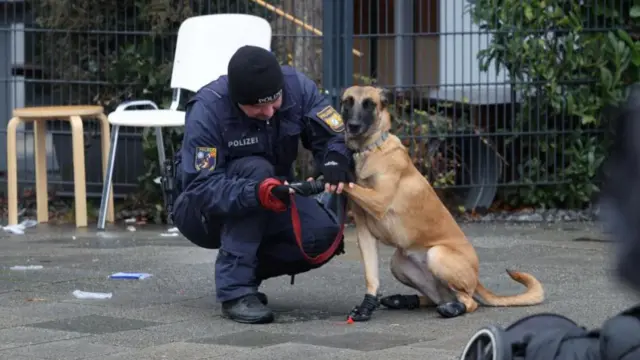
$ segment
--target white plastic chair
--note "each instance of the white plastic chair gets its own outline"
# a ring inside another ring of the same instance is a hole
[[[172,176],[164,173],[165,151],[162,134],[162,127],[177,127],[184,126],[185,112],[178,110],[182,89],[195,92],[205,85],[221,76],[226,74],[229,60],[238,48],[245,45],[254,45],[270,50],[272,33],[271,25],[264,18],[243,14],[217,14],[192,17],[185,20],[179,28],[170,85],[173,90],[172,102],[169,109],[159,109],[156,103],[150,100],[133,100],[122,103],[108,117],[109,122],[113,127],[108,162],[108,167],[103,186],[102,197],[98,221],[98,229],[103,230],[105,226],[108,199],[112,188],[112,180],[116,150],[120,126],[145,127],[155,127],[161,176]],[[131,107],[145,106],[145,110],[130,110]],[[166,195],[163,190],[165,207],[167,203]]]

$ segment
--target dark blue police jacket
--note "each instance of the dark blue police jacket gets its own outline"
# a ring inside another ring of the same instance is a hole
[[[269,121],[250,119],[229,99],[227,75],[222,76],[199,90],[187,104],[184,136],[181,150],[182,196],[186,197],[190,208],[204,215],[239,215],[260,206],[256,195],[257,181],[227,176],[226,168],[230,161],[249,156],[263,156],[273,165],[277,176],[292,177],[292,166],[297,156],[299,138],[305,147],[313,152],[316,165],[323,163],[327,152],[334,151],[341,153],[351,159],[351,153],[345,145],[343,132],[344,126],[341,116],[318,90],[315,83],[303,74],[288,66],[282,66],[285,81],[282,106]]]

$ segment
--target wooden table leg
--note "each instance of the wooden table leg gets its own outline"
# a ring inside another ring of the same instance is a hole
[[[8,225],[16,225],[18,222],[18,184],[17,177],[18,173],[17,164],[17,128],[22,121],[19,117],[14,117],[8,122],[7,129],[7,170],[8,192],[7,203],[8,201]]]
[[[81,118],[78,116],[71,116],[70,118],[72,134],[72,139],[74,175],[75,211],[76,227],[87,227],[87,208],[86,185],[85,158],[83,123]]]
[[[100,121],[101,125],[102,164],[103,172],[103,178],[105,180],[108,168],[108,163],[110,147],[110,127],[107,116],[101,113],[98,117]],[[115,219],[114,206],[113,187],[112,185],[109,193],[109,197],[107,207],[107,211],[106,218],[109,223],[114,223]]]
[[[47,165],[46,160],[47,156],[46,149],[46,120],[36,120],[33,122],[34,126],[35,162],[36,190],[37,210],[37,223],[44,223],[48,222],[49,218],[48,193],[47,182]]]

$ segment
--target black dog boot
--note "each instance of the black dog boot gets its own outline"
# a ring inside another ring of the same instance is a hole
[[[401,309],[406,309],[410,310],[418,308],[420,305],[420,300],[418,295],[405,295],[397,294],[384,297],[380,299],[380,303],[387,308],[396,310]]]
[[[454,302],[449,302],[441,304],[436,307],[436,311],[444,318],[451,318],[459,316],[465,314],[467,310],[466,306],[462,303],[458,301],[452,301]]]
[[[379,302],[377,297],[367,294],[366,294],[362,302],[359,306],[354,307],[350,313],[347,319],[353,321],[358,322],[362,322],[370,320],[371,316],[378,306]]]
[[[222,312],[223,316],[240,323],[251,324],[264,324],[273,322],[274,318],[273,312],[260,300],[266,301],[266,296],[262,298],[256,294],[251,294],[237,299],[227,301],[222,303]]]

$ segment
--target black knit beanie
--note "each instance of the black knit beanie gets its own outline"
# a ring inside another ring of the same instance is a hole
[[[231,58],[228,65],[228,73],[229,93],[233,102],[244,105],[252,105],[272,102],[278,99],[282,95],[282,91],[284,84],[284,79],[281,67],[276,58],[270,51],[260,47],[247,45],[239,48]]]

